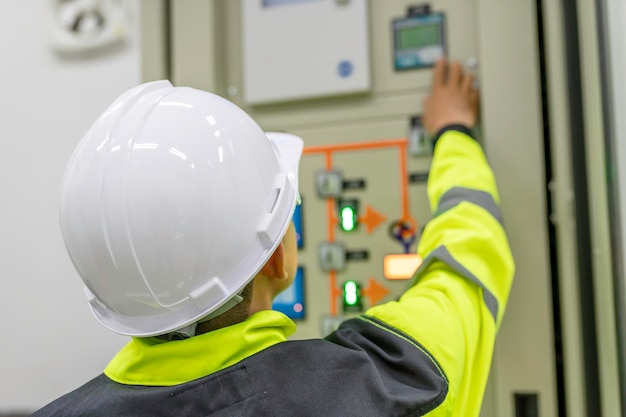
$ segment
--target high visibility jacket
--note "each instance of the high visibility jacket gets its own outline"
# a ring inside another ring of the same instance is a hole
[[[346,321],[326,339],[286,341],[295,330],[295,323],[276,311],[263,311],[238,324],[183,340],[166,342],[155,338],[136,338],[120,351],[100,376],[36,412],[33,416],[108,416],[340,416],[371,417],[394,416],[478,416],[490,366],[495,337],[503,316],[514,271],[513,262],[498,209],[499,201],[494,178],[479,144],[466,134],[463,127],[445,131],[438,140],[429,177],[428,192],[434,216],[423,231],[418,248],[424,259],[409,288],[398,300],[373,307],[360,316]]]

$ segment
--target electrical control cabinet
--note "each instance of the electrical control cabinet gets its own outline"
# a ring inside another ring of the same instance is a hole
[[[247,0],[173,2],[176,17],[172,30],[172,73],[168,75],[176,85],[189,85],[219,93],[245,109],[266,130],[288,131],[304,138],[305,150],[300,167],[300,192],[304,200],[298,218],[303,243],[299,251],[299,262],[306,272],[301,302],[306,315],[299,320],[295,338],[319,337],[332,329],[342,318],[377,303],[395,299],[405,290],[406,280],[385,278],[385,257],[415,252],[420,230],[432,217],[426,191],[432,151],[425,146],[418,123],[432,80],[431,61],[442,55],[480,65],[476,70],[481,81],[483,143],[498,180],[503,213],[517,265],[517,277],[494,354],[491,381],[484,401],[482,417],[514,417],[514,399],[530,392],[538,394],[539,415],[556,415],[555,370],[546,210],[541,121],[537,109],[541,107],[536,44],[536,22],[532,2],[502,3],[498,0],[434,0],[427,3],[431,11],[410,25],[413,2],[403,0],[358,2],[347,0],[327,1],[336,13],[356,3],[363,4],[367,15],[367,63],[371,85],[362,94],[275,96],[268,100],[251,98],[250,75],[264,72],[262,59],[251,63],[246,46],[250,41],[246,26],[254,25]],[[258,2],[256,6],[294,16],[323,0]],[[347,201],[358,201],[351,221],[349,208],[342,228],[340,207]],[[279,91],[285,86],[279,79],[263,78],[263,89]],[[300,76],[302,85],[318,82],[318,71],[307,71]],[[387,258],[404,268],[419,264],[419,259]],[[199,33],[206,33],[206,44],[186,42]],[[259,57],[272,45],[255,43]],[[280,51],[286,60],[293,49]],[[284,27],[292,27],[295,22],[285,20]],[[358,294],[356,305],[346,306]],[[406,272],[395,272],[392,277],[399,278]],[[405,51],[420,59],[407,58]],[[352,282],[348,294],[344,284]],[[330,23],[338,16],[327,16]]]

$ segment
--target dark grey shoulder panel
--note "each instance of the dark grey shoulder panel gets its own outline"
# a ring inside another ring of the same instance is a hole
[[[36,413],[32,417],[75,417],[79,416],[102,417],[158,417],[163,416],[200,417],[233,417],[240,416],[305,417],[309,416],[338,417],[414,417],[423,416],[444,402],[448,389],[447,379],[435,361],[417,342],[373,319],[365,317],[344,322],[340,328],[324,340],[320,339],[281,343],[265,350],[227,369],[200,379],[172,387],[129,386],[116,383],[102,375]]]
[[[344,322],[337,331],[326,338],[335,344],[360,353],[367,357],[368,366],[362,371],[366,374],[372,371],[376,376],[376,383],[369,388],[377,392],[380,397],[374,402],[381,405],[377,415],[410,416],[422,416],[435,409],[444,402],[448,391],[448,380],[440,366],[425,348],[410,336],[373,317],[364,316]]]

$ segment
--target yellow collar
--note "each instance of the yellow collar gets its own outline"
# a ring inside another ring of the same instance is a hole
[[[200,378],[226,368],[275,344],[285,341],[296,329],[295,323],[281,313],[275,311],[268,310],[255,313],[244,322],[183,340],[165,342],[155,338],[133,338],[109,363],[104,372],[111,379],[120,383],[129,385],[172,386]]]

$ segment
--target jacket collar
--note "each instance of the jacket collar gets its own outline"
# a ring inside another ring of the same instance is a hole
[[[176,385],[203,377],[233,365],[250,356],[278,343],[286,341],[288,337],[296,331],[296,324],[280,312],[269,310],[265,310],[254,314],[245,321],[238,324],[182,340],[172,341],[165,341],[154,338],[134,338],[113,358],[104,371],[105,375],[116,382],[129,385],[166,386]]]

